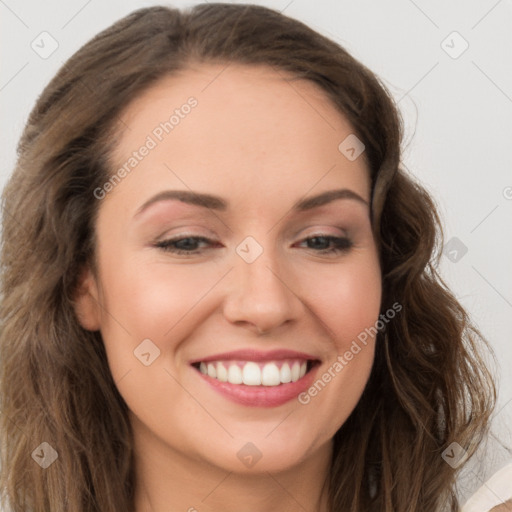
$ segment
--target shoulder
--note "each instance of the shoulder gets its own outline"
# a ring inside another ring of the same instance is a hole
[[[479,488],[477,492],[470,498],[462,508],[461,512],[512,512],[512,463],[509,463],[495,474]]]

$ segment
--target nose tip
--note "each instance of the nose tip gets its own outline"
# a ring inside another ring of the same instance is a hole
[[[302,302],[292,288],[293,281],[289,272],[283,271],[275,265],[271,268],[268,259],[261,258],[250,264],[242,261],[231,275],[230,284],[224,304],[224,316],[230,322],[237,325],[244,325],[260,335],[268,334],[284,324],[291,323],[299,318],[303,311]]]

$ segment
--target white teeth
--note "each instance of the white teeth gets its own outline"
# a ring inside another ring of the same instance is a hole
[[[244,384],[248,386],[276,386],[292,382],[296,382],[306,374],[308,365],[306,361],[291,360],[286,362],[278,361],[271,361],[264,364],[250,361],[246,362],[224,361],[201,362],[199,365],[199,371],[203,374],[223,382],[228,382],[232,384]]]
[[[215,365],[211,363],[208,363],[207,367],[208,375],[213,378],[216,378],[217,376]]]
[[[221,362],[217,363],[217,379],[220,381],[224,382],[228,381],[228,372],[224,365]]]
[[[242,376],[242,371],[239,366],[235,364],[231,364],[229,367],[228,372],[228,382],[232,384],[242,384],[243,381]]]
[[[294,362],[291,369],[291,378],[292,382],[296,382],[300,377],[300,363],[298,362]]]
[[[261,371],[257,363],[251,362],[247,362],[244,366],[242,374],[244,384],[252,386],[257,386],[261,385]]]
[[[288,363],[284,363],[280,371],[280,379],[282,383],[287,383],[291,382],[291,372],[290,367]]]
[[[276,386],[281,383],[280,378],[280,372],[278,366],[274,363],[269,363],[264,365],[261,374],[261,381],[264,386]]]

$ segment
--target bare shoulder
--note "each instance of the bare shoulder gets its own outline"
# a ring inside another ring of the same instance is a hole
[[[512,499],[506,502],[499,505],[498,505],[490,510],[490,512],[512,512]]]

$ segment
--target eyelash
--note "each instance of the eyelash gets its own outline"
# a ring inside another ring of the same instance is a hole
[[[201,252],[197,250],[190,251],[181,249],[175,247],[176,244],[185,240],[193,240],[196,242],[212,243],[212,241],[204,237],[196,236],[190,236],[186,237],[183,237],[161,241],[156,243],[154,246],[168,252],[179,255],[195,255]],[[321,234],[305,238],[302,242],[318,239],[324,239],[329,241],[329,243],[334,242],[335,246],[329,249],[323,249],[315,252],[322,254],[337,254],[343,252],[348,252],[353,247],[353,243],[349,238],[343,237],[337,237],[329,235],[321,235]]]

